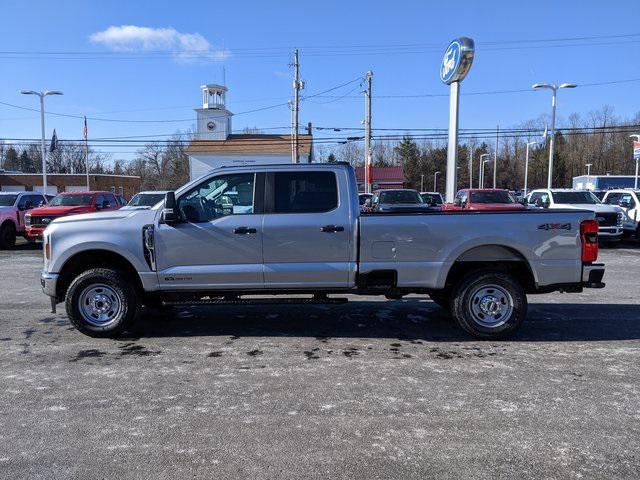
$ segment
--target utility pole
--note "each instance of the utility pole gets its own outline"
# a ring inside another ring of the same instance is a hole
[[[293,62],[294,74],[293,89],[294,91],[292,127],[293,133],[293,140],[292,163],[299,163],[299,108],[300,92],[304,87],[304,82],[300,80],[299,71],[299,65],[298,50],[297,47],[294,51],[294,57]]]
[[[424,190],[424,174],[421,174],[421,190],[419,191],[423,192]]]
[[[639,181],[639,166],[640,156],[636,156],[636,144],[640,143],[640,135],[636,134],[632,134],[629,138],[635,138],[634,147],[635,170],[634,189],[636,190],[638,189]]]
[[[434,187],[433,191],[436,192],[438,192],[437,187],[437,180],[438,174],[442,173],[440,171],[436,171],[434,174]]]
[[[473,149],[470,145],[469,148],[469,189],[473,188]]]
[[[496,188],[497,170],[497,157],[499,145],[499,125],[497,126],[496,135],[496,141],[494,157],[493,181],[493,186],[494,190]]]
[[[365,96],[365,156],[364,162],[365,170],[365,193],[371,193],[372,175],[372,158],[371,135],[371,131],[372,111],[371,107],[372,85],[372,71],[368,71],[366,75],[366,88],[364,92]]]

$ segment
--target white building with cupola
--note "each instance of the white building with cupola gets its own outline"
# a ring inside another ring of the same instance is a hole
[[[190,178],[194,179],[213,169],[223,166],[261,164],[279,164],[292,162],[292,135],[249,133],[234,134],[232,127],[233,113],[226,108],[227,87],[215,84],[201,85],[203,107],[195,109],[197,122],[195,135],[187,150],[189,161]],[[312,161],[312,134],[299,134],[299,163],[308,163]]]

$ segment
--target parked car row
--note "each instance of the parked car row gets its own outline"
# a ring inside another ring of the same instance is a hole
[[[457,192],[453,203],[445,203],[438,192],[419,192],[409,189],[394,189],[390,190],[380,190],[370,194],[365,193],[359,194],[360,209],[364,212],[374,212],[387,213],[417,211],[520,211],[528,209],[578,209],[595,212],[599,227],[598,236],[600,242],[607,243],[619,242],[624,235],[630,236],[640,241],[640,190],[626,189],[609,190],[601,195],[602,200],[591,191],[566,189],[538,189],[519,199],[512,192],[502,189],[463,189]]]
[[[31,242],[41,241],[44,229],[55,219],[71,215],[123,209],[127,210],[138,209],[147,209],[164,200],[165,191],[147,191],[136,194],[129,202],[121,195],[116,195],[112,192],[100,191],[62,192],[56,196],[48,195],[33,191],[32,192],[0,192],[0,249],[12,248],[15,244],[17,237],[22,237]]]

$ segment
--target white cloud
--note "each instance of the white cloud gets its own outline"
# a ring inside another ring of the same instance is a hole
[[[89,38],[92,43],[100,44],[114,51],[121,52],[169,52],[176,61],[184,62],[197,61],[222,61],[229,57],[229,52],[225,50],[214,48],[205,37],[198,33],[182,33],[171,27],[165,28],[154,28],[131,25],[122,25],[120,26],[110,26],[106,30],[94,33]]]

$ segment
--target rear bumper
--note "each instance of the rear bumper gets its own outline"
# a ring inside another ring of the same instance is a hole
[[[57,282],[60,274],[54,273],[43,272],[41,272],[41,277],[40,281],[42,289],[43,289],[43,293],[51,297],[56,297],[56,292]]]
[[[602,282],[603,277],[605,272],[605,268],[604,264],[598,263],[592,263],[594,264],[583,265],[582,276],[582,286],[586,288],[604,288],[606,284]]]

